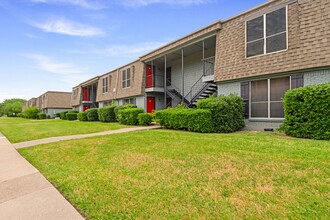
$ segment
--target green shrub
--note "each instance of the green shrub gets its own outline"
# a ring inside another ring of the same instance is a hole
[[[117,107],[115,106],[109,106],[107,107],[99,108],[98,111],[98,115],[99,121],[104,122],[115,122],[117,121],[114,109]]]
[[[66,115],[68,112],[69,111],[64,111],[60,113],[60,119],[65,120],[66,120]]]
[[[58,112],[57,114],[56,112],[56,117],[59,118],[60,118],[61,114]]]
[[[141,113],[138,115],[138,119],[139,125],[150,125],[152,121],[152,115],[151,115],[147,113]]]
[[[48,116],[44,113],[39,113],[38,115],[38,119],[46,119],[47,117]]]
[[[214,132],[226,133],[231,132],[237,131],[241,129],[245,126],[244,120],[243,109],[244,104],[242,98],[235,95],[231,95],[227,96],[221,96],[216,98],[212,97],[198,101],[197,106],[198,109],[206,109],[210,110],[212,115],[213,129]]]
[[[168,109],[156,112],[156,117],[159,121],[161,125],[165,127],[170,129],[183,130],[193,131],[194,132],[209,133],[213,131],[212,115],[210,110],[197,109],[176,108],[172,109]]]
[[[67,113],[66,115],[66,119],[70,121],[78,120],[77,119],[77,117],[78,113]]]
[[[87,116],[88,115],[84,112],[81,112],[77,114],[77,117],[79,121],[88,121]]]
[[[96,108],[92,108],[90,109],[89,109],[85,111],[86,113],[86,114],[88,121],[96,121],[100,120],[98,118],[98,109]]]
[[[25,109],[24,113],[23,113],[25,118],[32,119],[38,119],[38,115],[40,112],[40,110],[36,107],[29,107]]]
[[[47,115],[47,119],[51,119],[51,116],[49,115]]]
[[[120,110],[122,110],[132,108],[136,108],[138,107],[132,104],[125,104],[127,105],[116,106],[114,110],[116,117],[117,120],[119,120],[119,116],[118,114]]]
[[[139,123],[138,116],[140,113],[144,113],[144,109],[140,108],[130,108],[126,109],[123,109],[118,112],[118,117],[119,121],[121,124],[130,125],[138,125]]]
[[[23,113],[19,113],[18,112],[17,117],[23,118],[24,116],[24,114]]]
[[[285,118],[284,123],[281,128],[286,134],[294,137],[303,138],[307,138],[323,140],[330,140],[330,83],[323,84],[314,86],[309,86],[292,90],[286,92],[284,99],[284,104]]]

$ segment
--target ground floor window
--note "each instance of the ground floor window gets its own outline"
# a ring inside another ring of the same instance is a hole
[[[135,105],[136,103],[136,99],[134,98],[130,98],[128,99],[124,99],[124,104],[134,104]]]
[[[255,81],[251,81],[251,118],[284,118],[283,99],[285,92],[290,89],[290,77],[285,77],[283,78],[278,78]]]
[[[286,91],[292,89],[304,86],[303,85],[303,75],[294,75],[283,77],[258,80],[249,82],[245,82],[241,83],[241,96],[244,100],[245,108],[244,110],[246,118],[265,118],[284,118],[283,99]]]

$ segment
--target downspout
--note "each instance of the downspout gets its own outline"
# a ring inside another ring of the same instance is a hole
[[[167,86],[166,88],[167,82],[167,55],[165,55],[164,60],[164,109],[166,109],[167,105],[166,100],[167,96],[166,92]]]
[[[182,55],[182,103],[184,103],[184,49],[183,47],[181,51]]]
[[[118,86],[118,83],[119,79],[118,81],[119,77],[119,69],[117,69],[116,85],[115,90],[115,100],[117,101]],[[116,104],[119,105],[119,103]]]

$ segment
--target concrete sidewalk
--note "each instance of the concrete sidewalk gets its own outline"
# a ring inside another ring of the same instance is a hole
[[[115,130],[108,131],[96,133],[86,134],[75,135],[67,136],[54,137],[36,140],[24,142],[13,144],[14,148],[18,149],[23,148],[25,148],[38,145],[50,143],[67,140],[80,139],[90,137],[107,135],[112,134],[124,133],[128,132],[146,130],[162,128],[158,125],[150,125],[152,126],[140,127],[126,128]]]
[[[13,220],[21,219],[28,220],[34,220],[45,219],[49,220],[56,219],[84,219],[64,197],[41,175],[39,171],[35,168],[20,155],[17,152],[9,141],[0,133],[0,219]]]

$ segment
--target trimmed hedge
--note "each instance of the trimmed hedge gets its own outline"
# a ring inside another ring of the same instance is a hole
[[[115,122],[117,121],[115,111],[114,111],[116,107],[117,106],[110,106],[106,107],[100,108],[98,110],[98,115],[99,121],[104,122]]]
[[[118,119],[121,124],[130,125],[138,125],[139,123],[138,116],[140,113],[144,113],[144,109],[140,108],[129,108],[127,109],[123,109],[118,112]]]
[[[167,109],[162,111],[158,111],[154,114],[159,123],[163,126],[170,129],[183,130],[193,131],[194,132],[209,133],[213,131],[212,115],[210,110],[197,109],[176,108],[172,109]]]
[[[136,108],[138,107],[132,104],[125,104],[127,105],[116,106],[114,110],[115,114],[117,120],[119,120],[119,114],[118,114],[120,110],[122,110],[132,108]]]
[[[66,120],[66,114],[70,111],[64,111],[60,113],[60,119],[65,120]]]
[[[138,115],[138,119],[139,125],[150,125],[152,121],[152,116],[150,114],[146,113],[141,113]]]
[[[66,115],[66,119],[70,121],[74,121],[78,119],[77,118],[78,113],[67,113]]]
[[[88,121],[97,121],[99,120],[98,115],[98,109],[96,108],[92,108],[90,109],[89,109],[85,111]]]
[[[77,115],[78,120],[81,121],[88,121],[87,116],[88,115],[84,112],[79,112]]]
[[[23,113],[19,113],[18,112],[17,117],[24,118],[24,114]]]
[[[212,97],[200,100],[197,104],[197,109],[207,109],[211,111],[212,116],[213,128],[213,132],[226,133],[233,132],[237,131],[241,129],[245,126],[244,120],[243,109],[244,106],[242,98],[235,95],[231,95],[227,96],[221,96],[216,98]]]
[[[39,113],[38,115],[38,119],[46,119],[47,117],[48,116],[44,113]]]
[[[47,119],[51,119],[52,117],[49,115],[47,115]]]
[[[59,111],[57,114],[56,112],[56,117],[60,118],[61,113],[60,115]]]
[[[307,138],[323,140],[330,140],[330,83],[323,84],[314,86],[309,86],[292,90],[286,92],[284,99],[284,104],[285,118],[284,123],[281,128],[286,134],[294,137],[303,138]]]

